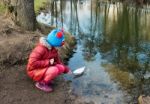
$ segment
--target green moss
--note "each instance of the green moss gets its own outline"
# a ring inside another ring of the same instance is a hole
[[[67,32],[65,32],[65,41],[71,45],[75,45],[76,44],[76,40],[75,39],[72,35],[71,33]]]
[[[37,14],[40,9],[44,7],[45,7],[46,2],[48,2],[48,0],[34,0],[34,6],[36,14]],[[1,2],[0,4],[0,13],[4,13],[5,12],[6,8]]]
[[[45,6],[46,2],[48,2],[48,0],[34,0],[34,5],[35,13],[37,14],[39,10]]]
[[[6,8],[3,4],[0,3],[0,13],[4,13],[5,12]]]

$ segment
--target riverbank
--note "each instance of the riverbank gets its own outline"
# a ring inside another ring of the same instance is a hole
[[[49,104],[60,104],[78,104],[81,102],[80,104],[84,104],[86,103],[81,101],[74,95],[73,96],[71,89],[69,85],[70,82],[64,80],[62,76],[61,76],[54,81],[54,91],[51,93],[46,93],[41,91],[36,88],[35,89],[34,83],[26,74],[26,65],[28,56],[32,49],[34,47],[40,36],[44,35],[38,30],[34,32],[25,31],[16,26],[8,19],[7,19],[0,15],[0,24],[1,22],[0,29],[0,66],[1,64],[0,71],[0,95],[1,103],[4,104],[42,104],[40,103]],[[62,52],[67,48],[68,50],[69,44],[67,44],[64,48]],[[67,38],[72,39],[70,36]],[[58,51],[61,52],[61,50]],[[62,57],[65,58],[65,57],[66,56]]]

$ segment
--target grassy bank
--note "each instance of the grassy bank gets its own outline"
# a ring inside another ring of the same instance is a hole
[[[1,2],[0,5],[0,13],[4,13],[6,8]]]
[[[34,0],[34,3],[35,13],[38,13],[39,10],[44,7],[46,3],[48,0]]]
[[[40,9],[41,7],[42,9],[45,5],[47,1],[48,0],[34,0],[34,5],[35,11],[37,14]],[[5,4],[0,3],[0,13],[4,13],[6,9],[7,8],[3,5]]]

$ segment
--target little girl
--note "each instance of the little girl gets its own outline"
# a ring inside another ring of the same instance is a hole
[[[35,86],[39,89],[47,92],[51,92],[53,90],[51,86],[51,84],[52,80],[62,73],[66,73],[71,72],[68,67],[63,64],[60,60],[59,58],[57,49],[54,47],[62,47],[60,46],[64,45],[64,32],[62,30],[58,29],[54,29],[49,33],[47,37],[41,37],[38,44],[37,45],[33,50],[30,55],[28,60],[27,69],[27,73],[35,82],[36,80]]]

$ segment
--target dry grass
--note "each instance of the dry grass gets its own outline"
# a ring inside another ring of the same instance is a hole
[[[10,25],[10,21],[6,20],[0,16],[0,22],[4,25],[0,25],[0,59],[0,64],[3,65],[12,65],[16,64],[25,63],[27,60],[28,56],[33,48],[34,48],[35,44],[37,44],[39,37],[43,36],[48,33],[52,29],[51,27],[47,27],[41,28],[41,29],[34,32],[31,32],[25,31],[18,27],[14,25],[14,27],[11,23]],[[75,44],[74,40],[75,41],[71,34],[67,33],[65,33],[66,37],[67,37],[66,41],[66,45],[60,49],[59,50],[63,59],[68,58],[68,57],[71,53],[74,44]],[[42,31],[44,33],[43,35],[40,31]]]
[[[133,76],[130,75],[130,73],[123,71],[116,66],[112,65],[108,65],[104,67],[107,69],[107,70],[111,78],[112,79],[113,79],[119,82],[119,84],[125,89],[129,89],[133,84],[134,86],[135,80],[134,82]]]

